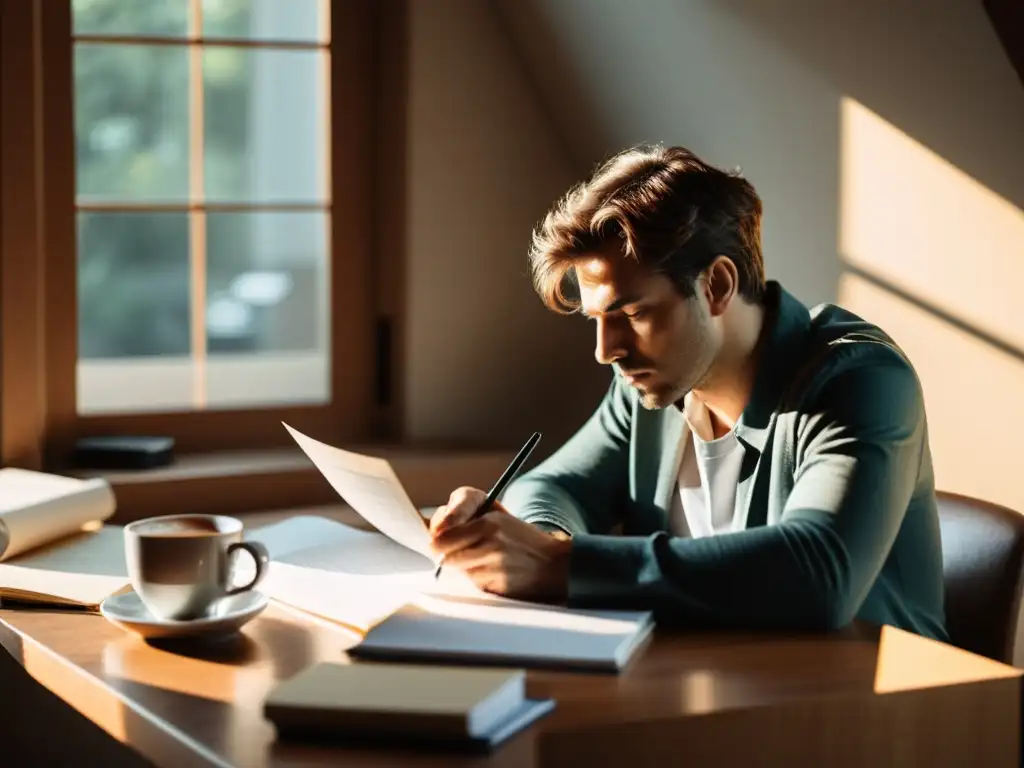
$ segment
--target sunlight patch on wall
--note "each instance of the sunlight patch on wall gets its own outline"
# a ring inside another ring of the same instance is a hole
[[[1024,212],[857,102],[845,97],[841,103],[839,252],[847,264],[856,267],[864,277],[847,272],[840,280],[838,302],[884,328],[906,350],[918,371],[924,387],[938,488],[981,497],[1024,511],[1024,484],[1019,483],[1020,464],[1014,436],[1024,429],[1024,362],[1012,350],[1024,350],[1024,314],[1021,310],[1020,288],[1024,283]],[[966,329],[957,328],[927,309],[928,305],[965,324]],[[1006,343],[1003,350],[970,333],[970,328]],[[898,289],[909,298],[901,298],[869,278]]]
[[[1020,310],[1020,291],[1024,281],[1024,212],[854,100],[843,97],[840,106],[841,140],[839,253],[849,263],[1019,349],[1024,350],[1024,314]]]
[[[1022,465],[1016,437],[1024,428],[1024,362],[1000,350],[862,278],[848,273],[839,280],[839,303],[886,330],[911,358],[923,384],[937,487],[990,500],[1024,512],[1024,484],[1020,481]]]

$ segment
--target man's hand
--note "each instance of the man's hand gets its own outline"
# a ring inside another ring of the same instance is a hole
[[[478,489],[461,488],[452,493],[448,504],[438,508],[430,522],[434,549],[443,555],[445,565],[462,569],[482,590],[513,598],[564,603],[568,593],[569,558],[571,542],[545,533],[511,515],[502,505],[496,502],[489,512],[473,520],[468,520],[485,500],[486,494]]]

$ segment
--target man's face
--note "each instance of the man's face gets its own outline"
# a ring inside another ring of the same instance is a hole
[[[642,405],[649,409],[663,408],[678,402],[692,389],[701,385],[710,369],[720,342],[718,330],[713,322],[702,292],[703,282],[697,282],[697,295],[691,299],[684,298],[666,276],[656,274],[626,257],[597,257],[580,259],[576,266],[583,312],[596,323],[595,359],[604,364],[618,363],[627,381],[640,392]]]

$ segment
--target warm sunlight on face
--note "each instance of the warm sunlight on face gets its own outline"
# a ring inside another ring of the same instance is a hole
[[[663,408],[679,401],[705,378],[714,357],[710,315],[701,298],[685,299],[667,277],[653,273],[630,259],[618,257],[607,258],[590,256],[576,266],[583,314],[594,321],[596,328],[595,358],[602,364],[617,364],[628,382],[640,392],[642,405],[649,409]]]

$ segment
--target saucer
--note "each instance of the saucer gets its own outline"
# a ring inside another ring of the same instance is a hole
[[[100,604],[99,611],[105,618],[123,628],[137,633],[146,638],[164,638],[193,637],[232,634],[265,609],[269,601],[267,596],[255,590],[250,590],[240,594],[223,598],[217,602],[209,615],[192,620],[165,620],[154,617],[144,605],[137,593],[130,591],[108,597]]]

